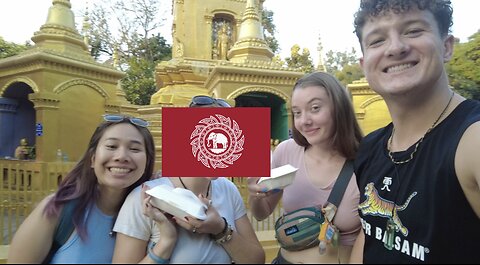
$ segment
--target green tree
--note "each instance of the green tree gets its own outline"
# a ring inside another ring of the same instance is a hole
[[[0,59],[10,57],[18,54],[28,49],[30,45],[31,44],[26,43],[25,45],[18,44],[5,41],[0,35]]]
[[[142,105],[146,105],[150,104],[150,98],[157,90],[154,76],[156,64],[163,60],[169,60],[170,58],[171,47],[167,44],[165,39],[158,34],[148,39],[148,43],[142,43],[149,48],[140,45],[141,49],[136,50],[136,56],[129,57],[127,63],[128,67],[125,71],[126,75],[122,80],[122,84],[128,101],[134,104]]]
[[[150,102],[150,98],[156,91],[156,87],[154,77],[154,71],[152,71],[155,67],[156,64],[143,58],[139,58],[131,57],[128,61],[129,67],[126,72],[126,76],[122,80],[122,84],[128,101],[134,104],[141,105],[148,105]]]
[[[460,43],[457,41],[455,45],[454,52],[450,61],[447,65],[447,69],[451,86],[459,93],[465,97],[473,99],[480,100],[480,30],[468,38],[470,39],[465,43]]]
[[[102,4],[96,4],[91,15],[91,24],[88,30],[89,43],[91,47],[91,55],[98,59],[104,57],[109,58],[113,57],[114,51],[116,51],[118,60],[118,67],[127,73],[122,80],[122,86],[126,94],[126,98],[133,104],[146,105],[150,103],[150,97],[156,90],[156,86],[154,78],[155,67],[159,61],[171,59],[171,46],[167,44],[165,39],[156,31],[164,20],[159,17],[161,2],[160,0],[118,0],[113,4],[107,1]],[[117,23],[114,31],[112,27],[112,21]]]
[[[354,48],[352,48],[352,49],[349,53],[348,51],[342,52],[337,51],[335,52],[331,50],[327,52],[326,57],[325,66],[328,73],[332,73],[333,74],[340,70],[346,65],[352,65],[358,63],[358,57]]]
[[[115,48],[114,46],[116,42],[113,38],[110,30],[109,19],[110,14],[106,11],[105,7],[95,4],[92,14],[87,14],[89,17],[89,21],[90,25],[85,25],[88,27],[86,32],[84,32],[88,37],[90,48],[90,53],[97,61],[102,57],[111,57]]]
[[[343,66],[341,70],[334,73],[334,74],[341,83],[345,86],[349,84],[353,83],[353,81],[359,80],[364,77],[364,74],[362,69],[359,63],[356,63],[352,64],[348,64]]]
[[[267,43],[271,50],[275,53],[279,52],[279,45],[278,41],[275,36],[276,31],[276,27],[273,21],[274,12],[270,10],[266,9],[263,9],[262,14],[262,24],[264,31],[264,36]]]
[[[306,48],[303,49],[301,54],[300,51],[301,47],[297,44],[296,44],[292,46],[291,51],[291,56],[286,58],[285,60],[288,67],[296,69],[299,71],[306,73],[310,73],[314,71],[314,67],[312,59],[309,50]]]
[[[346,86],[354,81],[361,79],[364,75],[359,63],[359,59],[354,48],[350,52],[346,51],[342,52],[337,51],[335,52],[331,50],[327,52],[326,56],[325,67],[327,72],[336,76],[342,84]]]

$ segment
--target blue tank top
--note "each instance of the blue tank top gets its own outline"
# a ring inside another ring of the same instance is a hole
[[[461,103],[452,113],[426,136],[411,161],[402,165],[394,165],[390,159],[386,147],[392,131],[392,124],[369,134],[362,143],[354,165],[361,196],[360,198],[359,213],[365,233],[364,263],[475,263],[480,263],[480,221],[465,196],[457,177],[454,164],[456,150],[460,140],[466,129],[474,123],[480,121],[480,105],[478,101],[466,100]],[[398,229],[395,234],[393,249],[388,251],[384,246],[386,226],[388,218],[392,218]],[[396,161],[407,159],[415,148],[415,144],[406,151],[393,153]]]
[[[87,237],[85,241],[81,240],[81,239],[75,230],[72,235],[64,245],[60,247],[53,257],[51,263],[52,264],[79,263],[91,263],[95,264],[104,263],[111,263],[114,249],[115,240],[115,236],[111,233],[113,226],[115,220],[113,216],[108,216],[102,213],[95,204],[86,214],[87,222],[86,221],[87,233]]]

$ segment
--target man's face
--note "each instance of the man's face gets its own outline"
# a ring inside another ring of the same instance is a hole
[[[416,89],[432,89],[441,84],[442,80],[447,80],[440,78],[445,75],[444,64],[450,59],[453,49],[453,36],[441,37],[433,14],[429,11],[421,11],[416,8],[402,14],[395,14],[391,12],[384,15],[369,19],[363,28],[363,36],[361,42],[363,48],[364,56],[360,62],[366,77],[372,89],[386,98],[390,95],[400,95]]]

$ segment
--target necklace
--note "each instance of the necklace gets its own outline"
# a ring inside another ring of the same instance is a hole
[[[211,184],[211,179],[208,184],[206,196],[204,197],[208,198],[210,190]],[[182,177],[178,177],[178,179],[179,179],[181,183],[184,188],[189,190],[186,186],[181,178]]]
[[[389,157],[392,162],[397,165],[405,164],[409,162],[413,159],[414,155],[417,151],[419,146],[422,142],[427,134],[434,128],[446,112],[450,105],[454,95],[454,94],[453,90],[452,93],[446,106],[432,125],[420,139],[415,145],[415,149],[413,151],[410,155],[410,157],[404,160],[396,161],[393,157],[391,149],[392,141],[395,131],[395,127],[393,127],[392,132],[388,140],[387,146],[388,152]]]

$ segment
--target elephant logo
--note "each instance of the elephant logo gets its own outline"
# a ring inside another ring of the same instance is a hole
[[[213,144],[213,148],[209,149],[211,151],[218,154],[226,150],[228,146],[228,141],[229,143],[227,136],[220,132],[210,132],[207,139],[207,147],[211,147],[211,141]],[[221,146],[222,144],[222,148],[218,148],[219,143]]]
[[[236,121],[219,114],[214,115],[199,121],[190,137],[192,150],[192,155],[206,167],[215,169],[218,168],[227,168],[241,157],[245,140],[243,133]]]

